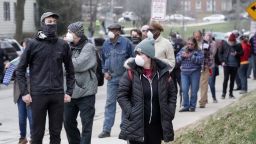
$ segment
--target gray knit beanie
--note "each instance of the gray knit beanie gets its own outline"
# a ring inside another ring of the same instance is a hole
[[[84,35],[84,31],[83,22],[77,22],[73,23],[68,26],[68,30],[69,30],[73,33],[74,33],[79,37],[85,36]]]
[[[151,58],[154,58],[155,56],[154,40],[155,39],[151,39],[147,38],[142,41],[136,46],[134,51],[136,52],[140,52],[146,55]]]

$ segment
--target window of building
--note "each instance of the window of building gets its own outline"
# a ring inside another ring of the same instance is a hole
[[[4,20],[6,21],[10,21],[10,2],[4,2],[3,5],[4,3],[3,7],[4,5],[3,11],[4,9],[3,15],[4,13]]]
[[[191,1],[189,0],[185,0],[184,3],[185,12],[186,11],[190,11],[191,9]]]
[[[14,2],[14,20],[16,23],[16,12],[17,4],[18,3]]]
[[[210,12],[211,11],[213,11],[213,8],[215,12],[216,10],[216,0],[207,0],[207,4],[205,5],[207,5],[206,10]]]
[[[228,11],[232,10],[232,0],[226,0],[221,2],[223,3],[221,4],[222,6],[221,5],[222,11]]]
[[[200,5],[202,5],[201,0],[196,0],[196,6],[195,6],[197,10],[201,10],[202,6]]]

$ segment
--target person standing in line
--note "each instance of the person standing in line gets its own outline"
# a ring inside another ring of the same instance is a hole
[[[247,79],[247,75],[249,64],[249,58],[251,54],[251,45],[249,44],[248,37],[244,36],[241,36],[240,38],[241,44],[243,51],[244,54],[240,57],[240,66],[238,70],[238,72],[241,82],[241,89],[240,94],[244,94],[247,93],[248,88]]]
[[[147,25],[143,25],[145,26],[142,26],[140,30],[142,34],[142,40],[148,37],[148,32],[149,26]]]
[[[175,66],[175,60],[174,49],[172,45],[168,39],[164,38],[161,34],[164,30],[161,24],[156,22],[152,22],[149,27],[149,33],[150,31],[153,35],[153,39],[155,39],[155,57],[170,65],[171,67],[170,72],[172,71]]]
[[[27,105],[22,99],[22,96],[20,94],[20,90],[16,78],[14,81],[14,103],[17,103],[18,109],[19,123],[20,133],[19,144],[26,144],[28,141],[26,137],[27,119],[29,120],[30,134],[31,137],[32,133],[32,114],[31,105]],[[28,41],[30,39],[24,39],[23,43],[22,41],[21,44],[24,49],[25,49]],[[26,75],[28,88],[30,87],[29,80],[29,71],[27,71]]]
[[[70,144],[91,144],[91,136],[92,132],[93,120],[95,112],[95,96],[97,92],[97,88],[98,84],[97,83],[96,70],[97,64],[95,47],[90,43],[87,38],[84,34],[83,22],[76,22],[68,25],[68,32],[65,38],[67,42],[69,42],[72,52],[72,61],[74,66],[75,76],[75,86],[72,97],[71,102],[64,105],[64,127],[66,131],[68,140]],[[77,118],[79,111],[82,125],[82,130],[80,135],[79,129],[77,127]]]
[[[28,44],[21,57],[21,59],[16,71],[16,76],[19,86],[21,93],[22,99],[27,105],[31,103],[32,115],[32,144],[42,144],[44,135],[46,119],[46,115],[48,114],[49,120],[50,144],[61,144],[61,138],[60,136],[62,128],[63,120],[64,103],[70,102],[74,84],[75,80],[74,73],[74,69],[71,57],[72,56],[70,48],[68,44],[64,40],[57,38],[57,21],[60,16],[52,12],[45,12],[41,17],[41,27],[42,31],[39,31],[36,38],[29,40]],[[26,75],[26,70],[29,65],[30,85],[30,90],[28,90]],[[66,92],[64,92],[64,86],[63,63],[66,71],[66,81],[67,85]]]
[[[135,46],[142,41],[142,34],[140,30],[136,29],[132,29],[130,32],[131,40],[134,46]]]
[[[218,74],[218,65],[219,64],[215,63],[215,57],[218,56],[217,51],[217,45],[215,41],[213,40],[212,33],[210,32],[206,32],[204,39],[208,42],[209,46],[210,56],[211,65],[209,65],[209,74],[208,83],[210,87],[211,92],[213,101],[213,103],[217,103],[218,102],[216,96],[216,91],[215,87],[216,77]]]
[[[250,63],[252,71],[253,75],[253,79],[256,80],[256,31],[255,34],[250,38],[249,42],[251,45],[251,50]],[[249,71],[248,76],[250,76],[251,72],[251,71]]]
[[[108,27],[109,32],[108,33],[109,40],[108,38],[104,43],[101,51],[102,57],[102,67],[105,79],[108,80],[107,85],[107,98],[105,108],[103,130],[98,136],[100,138],[110,137],[111,129],[114,124],[115,118],[116,108],[116,104],[117,90],[119,86],[119,81],[121,77],[125,71],[125,69],[123,65],[126,60],[134,55],[133,50],[133,46],[130,40],[120,35],[121,29],[121,25],[114,23]]]
[[[204,56],[203,52],[199,48],[197,44],[197,42],[195,38],[191,37],[192,38],[188,38],[187,45],[183,48],[180,51],[177,55],[176,59],[178,64],[179,62],[181,66],[181,79],[182,87],[183,101],[182,105],[183,107],[178,111],[181,112],[186,112],[188,111],[193,112],[196,110],[197,98],[197,93],[199,89],[199,81],[201,73],[201,66],[203,63]],[[189,90],[191,87],[191,96],[189,96]]]
[[[169,70],[172,68],[167,64],[156,58],[155,57],[154,39],[145,39],[137,45],[135,49],[136,57],[132,60],[128,62],[125,66],[128,70],[123,75],[120,81],[117,100],[125,116],[119,137],[121,139],[128,140],[128,144],[161,144],[161,141],[169,142],[174,139],[174,134],[172,122],[175,116],[176,102],[177,97],[176,92],[173,81],[170,79]]]
[[[208,41],[204,40],[203,35],[201,31],[198,31],[194,33],[194,37],[197,41],[199,49],[202,50],[202,51],[204,55],[204,60],[202,64],[202,67],[200,79],[200,97],[199,104],[200,104],[199,108],[205,108],[205,107],[208,102],[208,81],[210,74],[209,72],[213,64],[213,59],[212,54],[210,48],[211,50],[210,43]]]
[[[222,95],[222,99],[225,99],[228,81],[230,78],[229,94],[229,98],[235,98],[233,94],[234,82],[236,77],[237,71],[240,65],[240,58],[243,54],[243,49],[242,51],[241,44],[236,43],[236,38],[234,34],[232,33],[231,33],[228,39],[228,42],[222,41],[222,45],[218,54],[224,70],[224,77]]]
[[[171,75],[178,93],[178,86],[179,84],[179,89],[180,101],[180,105],[181,107],[182,99],[182,92],[181,75],[180,64],[176,63],[178,62],[176,60],[175,66],[172,72],[171,71]],[[170,41],[173,46],[174,50],[175,57],[177,57],[178,52],[184,47],[185,43],[185,41],[177,36],[177,33],[172,32],[171,34],[170,32]]]

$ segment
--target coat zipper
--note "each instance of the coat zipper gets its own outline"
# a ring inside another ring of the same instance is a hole
[[[148,79],[144,74],[143,76],[149,81],[150,85],[151,97],[151,103],[150,101],[151,109],[150,114],[149,125],[151,123],[152,117],[152,111],[153,107],[152,103],[153,97],[153,93],[152,82],[154,78],[156,74],[155,74],[152,79],[152,80]]]

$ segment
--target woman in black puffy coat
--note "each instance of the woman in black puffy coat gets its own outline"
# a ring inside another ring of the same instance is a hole
[[[124,113],[125,117],[122,122],[121,131],[119,138],[126,140],[131,144],[161,144],[162,139],[166,142],[172,141],[174,138],[174,133],[172,123],[175,114],[176,104],[176,97],[177,99],[175,88],[173,82],[170,77],[169,71],[171,67],[167,64],[155,58],[154,41],[150,39],[146,39],[137,45],[135,49],[136,55],[135,59],[130,59],[126,61],[125,67],[129,69],[125,72],[120,81],[117,100]]]

